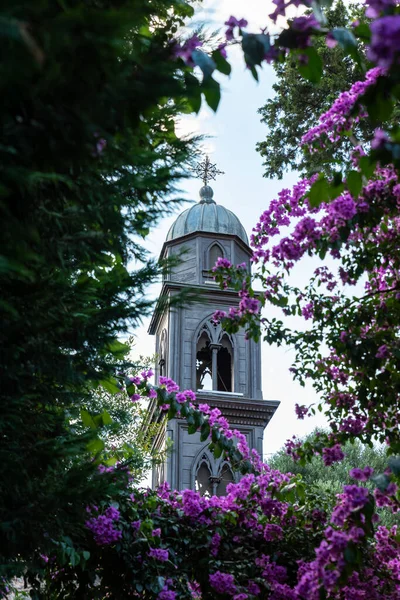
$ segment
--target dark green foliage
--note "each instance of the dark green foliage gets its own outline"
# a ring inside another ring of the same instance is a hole
[[[264,177],[281,178],[286,170],[295,169],[307,175],[321,171],[330,175],[349,153],[355,140],[350,138],[343,142],[332,157],[332,147],[311,155],[304,155],[300,146],[300,139],[309,129],[317,123],[319,115],[329,109],[339,93],[348,88],[355,82],[363,78],[363,72],[338,44],[334,49],[327,48],[324,35],[314,39],[314,46],[321,60],[322,76],[317,83],[303,78],[308,75],[303,72],[303,77],[299,76],[299,63],[294,54],[286,62],[274,63],[277,81],[273,86],[275,96],[259,109],[263,123],[267,125],[268,131],[265,140],[257,144],[257,149],[263,158],[265,169]],[[348,9],[342,1],[338,0],[334,7],[326,12],[328,27],[347,28],[362,11],[354,7]],[[364,124],[356,129],[355,138],[360,141],[369,140],[372,135],[372,127]],[[336,37],[340,37],[344,30],[338,29]],[[310,60],[302,69],[312,67]]]
[[[2,3],[0,80],[2,103],[0,115],[1,130],[0,249],[1,324],[0,513],[1,563],[29,559],[32,551],[47,540],[74,530],[74,522],[82,521],[87,501],[115,492],[119,485],[117,476],[109,480],[109,490],[98,477],[95,457],[101,447],[95,430],[79,434],[71,429],[100,381],[107,387],[124,352],[115,338],[142,319],[152,304],[143,294],[160,269],[148,259],[139,243],[159,217],[174,208],[170,198],[187,167],[194,142],[179,140],[174,131],[174,117],[191,105],[181,63],[171,60],[171,38],[193,9],[184,1],[102,0],[66,2],[11,0]]]

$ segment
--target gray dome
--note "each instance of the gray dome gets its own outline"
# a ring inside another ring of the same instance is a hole
[[[237,235],[245,244],[249,245],[248,238],[245,230],[238,218],[234,213],[222,206],[215,203],[213,199],[213,189],[209,186],[203,186],[200,191],[200,195],[201,199],[199,203],[181,213],[171,227],[167,235],[166,241],[170,241],[194,232],[207,232],[221,234]]]

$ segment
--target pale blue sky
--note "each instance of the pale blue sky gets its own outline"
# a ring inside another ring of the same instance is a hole
[[[200,133],[212,136],[204,145],[211,158],[225,174],[212,183],[215,200],[234,212],[239,217],[249,235],[263,210],[283,187],[290,187],[298,180],[295,173],[287,173],[282,181],[263,178],[262,159],[255,149],[256,143],[264,138],[266,131],[265,125],[261,124],[257,111],[273,93],[274,72],[271,67],[264,67],[258,85],[245,68],[239,52],[231,52],[230,59],[233,64],[233,73],[229,79],[221,75],[222,97],[220,106],[216,114],[204,107],[198,116],[186,118],[180,125],[182,131]],[[294,434],[303,435],[322,423],[321,417],[298,422],[294,413],[295,402],[308,404],[316,399],[312,389],[305,389],[293,382],[289,369],[294,354],[282,348],[270,347],[263,342],[262,355],[263,389],[264,399],[281,400],[281,405],[265,432],[264,454],[273,453],[283,445],[286,439]],[[238,18],[246,17],[254,31],[268,23],[268,13],[272,12],[271,3],[265,0],[248,0],[244,2],[237,0],[205,0],[203,14],[212,27],[223,22],[232,14]],[[169,228],[176,217],[164,218],[146,241],[146,246],[153,255],[158,256]],[[149,355],[154,352],[154,338],[147,334],[148,320],[136,332],[139,353]],[[198,193],[201,184],[199,180],[193,179],[184,183],[183,190],[188,200],[198,200]],[[311,265],[307,264],[299,270],[298,277],[305,281]],[[151,291],[157,296],[159,287]],[[185,204],[181,210],[190,206]]]

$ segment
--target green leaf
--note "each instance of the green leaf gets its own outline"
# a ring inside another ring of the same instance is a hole
[[[334,38],[342,48],[346,54],[350,55],[360,66],[362,62],[361,57],[358,48],[358,44],[357,40],[354,35],[351,31],[345,28],[340,27],[332,30],[331,33]]]
[[[75,567],[80,561],[80,557],[73,549],[70,554],[70,563],[72,567]]]
[[[217,429],[213,429],[212,432],[212,442],[216,444],[220,439],[221,435],[219,430]]]
[[[344,553],[344,558],[346,562],[350,564],[354,564],[356,560],[356,553],[355,553],[353,548],[349,545],[345,548]]]
[[[185,81],[188,97],[188,102],[192,110],[196,113],[198,113],[201,107],[201,94],[200,83],[198,79],[193,74],[189,73],[185,73]]]
[[[103,424],[102,416],[100,413],[99,415],[95,415],[93,418],[94,423],[96,428],[98,428],[102,426]]]
[[[188,433],[190,434],[194,434],[197,430],[198,428],[196,424],[194,423],[195,424],[190,424],[188,427]]]
[[[210,432],[210,426],[208,422],[208,421],[202,425],[201,430],[200,441],[202,442],[208,439]]]
[[[393,98],[391,94],[391,89],[387,86],[387,77],[380,76],[376,81],[375,85],[369,87],[363,96],[362,100],[367,109],[369,116],[374,124],[380,124],[388,120],[392,114],[394,106]]]
[[[313,183],[307,195],[308,200],[311,207],[314,208],[318,207],[321,203],[329,201],[329,197],[330,185],[327,179],[323,176]]]
[[[312,0],[311,5],[311,7],[315,17],[319,23],[324,26],[327,24],[327,20],[324,13],[323,12],[320,5],[316,0]]]
[[[186,422],[187,420],[188,425],[194,425],[195,423],[195,418],[193,413],[190,413],[187,417]]]
[[[117,359],[123,359],[130,350],[129,344],[120,342],[117,338],[107,345],[107,350],[113,354]]]
[[[224,58],[219,50],[215,50],[212,54],[212,57],[214,61],[217,70],[223,74],[226,75],[230,75],[231,71],[231,66],[229,62]]]
[[[319,21],[319,23],[325,26],[327,24],[327,20],[319,4],[319,3],[314,0],[312,0],[311,5],[315,18]]]
[[[367,108],[368,114],[374,123],[380,123],[389,120],[392,114],[394,105],[392,100],[390,97],[382,95],[378,96],[378,94],[372,101],[367,104]]]
[[[21,23],[18,21],[9,17],[1,16],[0,19],[0,37],[3,37],[20,41],[22,41],[21,30]]]
[[[400,476],[400,456],[390,456],[388,460],[388,464],[390,469],[396,476]]]
[[[204,52],[200,50],[194,50],[192,53],[192,59],[196,66],[199,66],[203,73],[203,80],[209,79],[216,68],[216,64],[213,59],[209,55]]]
[[[157,578],[157,582],[159,590],[162,590],[165,584],[165,578],[161,576],[158,576]]]
[[[348,189],[354,198],[358,197],[361,191],[362,187],[362,176],[360,172],[353,170],[346,174],[346,184]]]
[[[103,424],[104,425],[109,425],[113,423],[113,421],[109,413],[108,413],[105,409],[101,415]]]
[[[203,81],[201,88],[204,94],[207,103],[214,112],[217,110],[220,100],[221,96],[219,83],[211,77]]]
[[[371,31],[369,25],[366,23],[361,23],[355,27],[354,30],[355,35],[359,38],[362,38],[364,42],[365,41],[369,41],[371,37]]]
[[[363,175],[368,179],[372,176],[375,170],[376,166],[376,161],[371,160],[371,158],[367,156],[364,156],[359,159],[359,166]]]
[[[250,71],[254,79],[258,82],[259,80],[257,69],[256,70],[255,66],[250,66]]]
[[[331,187],[337,188],[335,187],[341,186],[343,179],[342,173],[337,171],[335,173],[334,171]]]
[[[278,37],[276,42],[278,46],[282,46],[286,48],[293,49],[298,48],[298,32],[290,28],[287,28],[282,31]]]
[[[246,64],[250,67],[257,65],[261,65],[266,55],[269,51],[271,47],[270,38],[268,34],[250,34],[243,32],[242,37],[242,48]]]
[[[321,58],[318,53],[314,47],[310,47],[300,51],[297,51],[296,54],[306,56],[308,60],[305,64],[299,62],[298,68],[302,76],[309,81],[313,83],[317,83],[320,81],[323,71],[323,63]]]
[[[215,446],[213,453],[214,457],[218,459],[222,454],[223,450],[223,448],[218,442]]]
[[[117,380],[113,378],[108,379],[100,381],[100,385],[108,392],[111,394],[117,394],[121,392],[120,388],[117,384]]]
[[[171,398],[170,403],[170,407],[168,413],[168,420],[174,418],[178,410],[178,405],[175,399],[173,398]]]
[[[388,487],[390,483],[390,478],[385,474],[378,474],[373,476],[372,475],[371,479],[375,484],[378,489],[382,492],[385,492]]]
[[[80,413],[81,419],[83,423],[86,427],[90,427],[91,429],[95,429],[96,425],[92,417],[89,412],[85,409],[81,409]]]
[[[82,555],[83,555],[84,560],[88,560],[90,557],[90,552],[88,551],[83,551]]]
[[[103,450],[105,445],[103,440],[102,440],[98,438],[95,439],[90,441],[87,445],[87,449],[90,453],[95,455],[99,453]]]
[[[205,422],[205,418],[203,414],[199,411],[195,411],[194,414],[194,421],[196,424],[199,429],[203,424]]]

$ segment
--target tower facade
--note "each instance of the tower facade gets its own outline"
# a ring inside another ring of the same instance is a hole
[[[264,430],[280,402],[263,400],[261,385],[261,344],[245,339],[244,330],[230,336],[211,320],[215,310],[228,310],[239,303],[237,293],[228,289],[221,290],[209,273],[219,256],[226,258],[234,264],[245,263],[250,271],[251,252],[246,232],[236,215],[214,201],[212,188],[205,184],[200,191],[200,202],[183,212],[170,228],[160,258],[179,258],[178,263],[164,279],[160,298],[149,328],[149,333],[155,335],[157,360],[155,372],[156,385],[160,376],[171,377],[182,389],[191,389],[196,392],[198,404],[205,403],[220,409],[232,427],[246,435],[249,446],[262,454]],[[165,463],[153,470],[153,487],[166,480],[173,489],[197,488],[202,494],[224,494],[228,483],[234,481],[236,476],[222,459],[215,459],[207,449],[208,442],[201,442],[199,433],[189,435],[186,420],[175,418],[162,427],[154,442],[156,449],[164,448],[167,437],[172,443]],[[174,296],[189,285],[199,298],[183,306],[174,305]],[[149,407],[149,420],[157,419],[157,408],[155,400]]]

